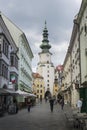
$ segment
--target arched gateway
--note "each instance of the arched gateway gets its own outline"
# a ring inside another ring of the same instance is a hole
[[[47,96],[49,98],[51,95],[51,93],[48,89],[45,93],[45,100]]]

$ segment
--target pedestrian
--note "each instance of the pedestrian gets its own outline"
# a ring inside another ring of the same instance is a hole
[[[79,99],[77,102],[78,113],[82,112],[81,111],[82,105],[82,99]]]
[[[27,104],[28,108],[28,112],[30,112],[31,104],[31,100],[29,98]]]
[[[52,97],[49,99],[50,104],[50,108],[51,112],[53,112],[54,100]]]
[[[13,103],[15,107],[15,113],[18,113],[18,105],[17,100],[14,96],[13,101]]]
[[[60,101],[61,108],[63,111],[64,105],[64,97],[62,97]]]

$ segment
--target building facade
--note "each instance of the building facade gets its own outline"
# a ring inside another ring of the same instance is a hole
[[[79,27],[79,36],[80,50],[80,73],[81,71],[80,82],[81,85],[80,90],[80,98],[84,99],[83,100],[83,103],[82,112],[87,112],[87,99],[86,101],[87,97],[87,0],[82,0],[82,3],[79,11],[77,20]]]
[[[8,103],[8,102],[13,100],[13,95],[11,94],[15,93],[15,92],[18,88],[18,61],[19,59],[17,54],[18,52],[18,47],[17,47],[15,42],[12,37],[8,29],[6,24],[5,23],[5,17],[0,11],[0,105],[3,105],[4,110],[6,110]]]
[[[41,76],[42,74],[43,79],[44,77],[45,87],[45,92],[48,91],[53,95],[53,90],[54,76],[54,66],[51,60],[51,56],[52,54],[49,50],[51,47],[50,43],[49,45],[48,35],[48,31],[46,25],[46,21],[45,23],[45,27],[43,31],[43,36],[42,45],[41,43],[40,47],[42,50],[39,54],[39,61],[37,67],[37,71]]]
[[[32,93],[32,67],[31,63],[32,63],[33,54],[29,45],[28,40],[27,40],[25,35],[23,34],[25,33],[23,33],[20,38],[20,43],[18,44],[19,52],[19,58],[20,56],[19,65],[19,88],[24,91],[26,91]]]
[[[86,102],[87,96],[87,81],[86,77],[87,73],[87,54],[86,56],[87,48],[87,44],[86,46],[87,40],[87,2],[86,0],[82,0],[81,6],[79,12],[75,18],[74,20],[74,24],[71,37],[69,46],[66,57],[64,63],[64,71],[63,73],[67,72],[69,67],[70,72],[69,70],[68,77],[70,74],[70,79],[69,77],[67,81],[66,78],[67,78],[66,74],[65,77],[63,81],[64,85],[64,87],[66,86],[65,83],[65,81],[67,85],[69,81],[71,83],[70,88],[70,101],[72,106],[76,107],[77,101],[80,97],[81,98],[83,99],[83,103],[82,112],[87,112],[87,100]],[[69,59],[70,57],[70,61]],[[71,65],[68,65],[69,64]]]
[[[1,12],[0,15],[0,88],[3,88],[10,89],[10,85],[12,89],[16,90],[18,87],[18,57],[17,55],[18,51],[18,47],[17,47],[15,42],[12,38],[10,32],[9,33],[8,28],[5,22],[5,17]]]
[[[54,94],[57,99],[57,97],[59,88],[60,88],[58,81],[58,74],[55,68],[55,76],[54,81],[53,92],[53,96]]]
[[[33,91],[33,95],[34,93],[39,100],[42,99],[40,100],[44,99],[45,91],[44,82],[44,78],[37,73],[33,73],[33,87],[32,85]]]
[[[20,29],[6,17],[4,15],[3,17],[5,25],[6,23],[7,29],[8,29],[10,34],[18,49],[18,54],[17,54],[19,58],[18,63],[19,76],[18,79],[18,88],[25,91],[32,92],[32,68],[31,64],[33,56],[33,54],[30,47],[29,43],[23,31]]]

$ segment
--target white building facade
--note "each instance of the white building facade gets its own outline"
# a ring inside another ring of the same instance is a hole
[[[29,43],[25,35],[21,29],[20,29],[6,17],[4,15],[4,21],[7,27],[7,28],[9,31],[13,40],[15,43],[18,49],[18,54],[17,54],[19,58],[18,63],[18,69],[19,73],[18,82],[18,88],[25,91],[31,92],[32,90],[32,68],[31,64],[33,56],[33,54],[30,47]]]
[[[32,83],[32,63],[31,65],[32,61],[33,55],[28,42],[25,35],[23,33],[20,38],[20,43],[18,47],[19,49],[19,58],[20,56],[19,65],[19,87],[20,89],[25,91],[32,92],[32,87],[31,89]]]

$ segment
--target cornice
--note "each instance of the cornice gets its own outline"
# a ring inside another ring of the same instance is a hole
[[[78,14],[78,18],[77,19],[78,23],[80,23],[84,12],[87,6],[87,0],[82,0],[81,6]]]

